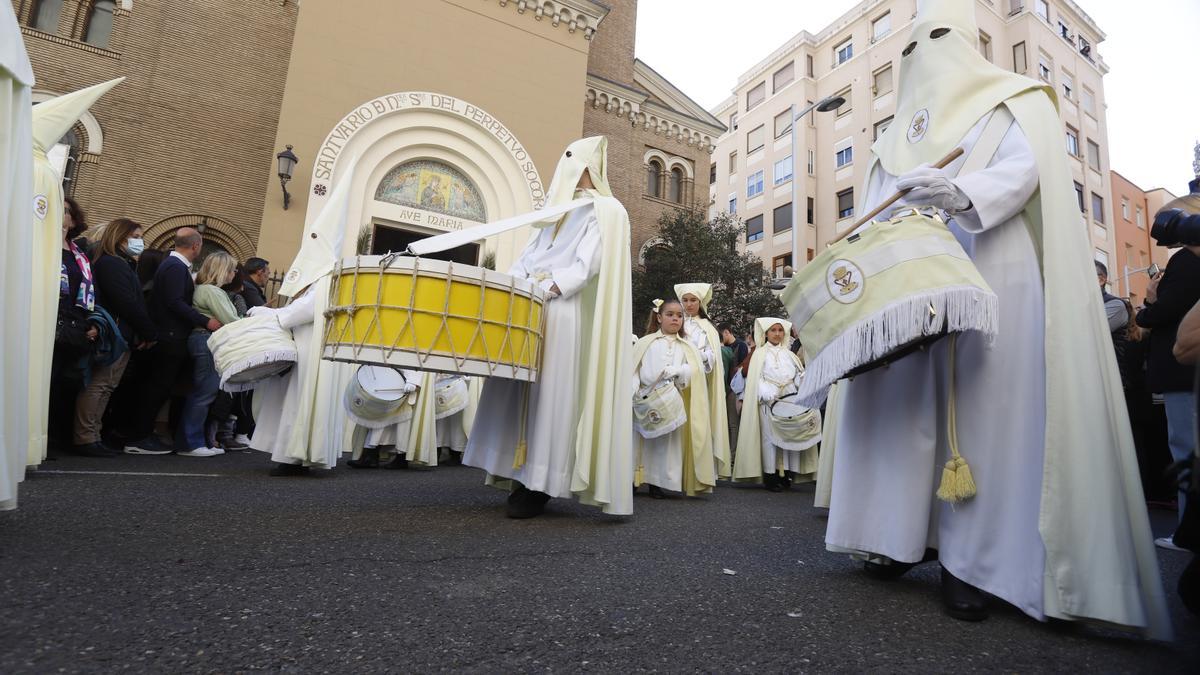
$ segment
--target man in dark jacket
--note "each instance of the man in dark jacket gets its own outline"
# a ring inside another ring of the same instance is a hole
[[[1136,316],[1137,325],[1150,329],[1148,364],[1148,384],[1152,393],[1162,393],[1167,417],[1169,445],[1172,456],[1176,462],[1192,457],[1195,443],[1196,408],[1193,387],[1196,367],[1180,363],[1172,353],[1178,327],[1184,316],[1200,299],[1200,246],[1185,246],[1171,256],[1164,272],[1150,283],[1146,291],[1145,306]],[[1157,539],[1155,543],[1164,548],[1176,548],[1171,537]],[[1179,513],[1183,515],[1187,496],[1180,490],[1179,497]]]
[[[203,241],[199,232],[186,226],[176,232],[174,250],[162,263],[154,276],[154,289],[150,302],[150,316],[156,326],[158,341],[151,351],[150,361],[153,365],[153,375],[142,388],[136,412],[135,428],[131,430],[126,452],[130,454],[167,454],[173,451],[172,446],[161,443],[153,434],[154,424],[161,407],[169,398],[176,379],[188,364],[187,340],[193,328],[203,328],[213,332],[223,325],[217,319],[210,319],[192,307],[194,284],[191,274],[191,265],[200,255]]]
[[[244,285],[242,293],[248,308],[267,305],[264,289],[269,275],[269,262],[263,258],[253,257],[247,260],[243,267],[244,273]]]

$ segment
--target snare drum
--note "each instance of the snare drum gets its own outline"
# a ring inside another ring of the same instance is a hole
[[[360,367],[348,384],[344,397],[344,403],[348,416],[358,425],[372,429],[381,429],[403,421],[412,415],[411,397],[406,395],[406,382],[404,376],[398,371],[392,368],[366,365]]]
[[[774,445],[785,450],[798,451],[813,447],[820,442],[822,431],[820,411],[806,407],[797,398],[794,394],[776,400],[770,407],[770,435]]]
[[[272,313],[240,319],[221,328],[212,334],[207,343],[213,357],[214,365],[220,377],[220,388],[228,392],[238,392],[253,389],[264,380],[282,373],[293,366],[297,358],[297,350],[291,331],[281,327],[277,318]]]
[[[467,375],[535,381],[542,353],[545,293],[532,282],[482,268],[438,260],[393,256],[362,256],[347,259],[334,271],[323,358],[338,361],[356,362]]]
[[[910,208],[887,221],[870,222],[864,230],[835,243],[796,273],[782,296],[809,359],[798,398],[806,406],[820,407],[832,383],[841,378],[884,365],[917,348],[946,334],[971,330],[996,335],[999,301],[942,219]]]

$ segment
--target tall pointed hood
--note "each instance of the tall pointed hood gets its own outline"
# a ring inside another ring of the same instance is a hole
[[[612,192],[607,180],[607,138],[603,136],[595,136],[578,140],[570,144],[561,157],[548,190],[545,208],[565,204],[575,198],[575,189],[585,169],[590,175],[596,192],[603,196],[612,197]],[[536,223],[534,227],[545,227],[557,222],[557,218]]]
[[[952,151],[976,122],[1002,102],[1024,91],[1043,87],[1053,98],[1053,90],[1041,83],[998,67],[983,57],[977,49],[978,33],[975,16],[975,3],[964,0],[918,0],[918,7],[909,41],[901,58],[895,123],[872,145],[872,151],[889,174],[900,175],[923,163],[933,163]]]
[[[0,35],[5,36],[0,42],[0,69],[6,70],[13,79],[29,88],[35,85],[35,78],[24,44],[16,17],[11,6],[0,10]]]
[[[32,113],[34,150],[46,152],[58,142],[76,123],[83,114],[103,95],[126,78],[120,77],[45,101],[35,106]]]
[[[345,172],[335,186],[330,197],[313,220],[307,223],[300,250],[290,266],[279,291],[281,295],[293,297],[317,280],[331,272],[339,259],[345,234],[350,192],[359,158],[353,157],[349,163]]]

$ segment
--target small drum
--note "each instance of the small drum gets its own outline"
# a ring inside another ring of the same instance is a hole
[[[456,414],[464,410],[470,404],[470,394],[467,380],[461,377],[449,377],[437,382],[435,386],[435,419],[439,420]]]
[[[663,436],[683,426],[687,420],[684,402],[680,393],[673,383],[667,382],[658,386],[645,395],[635,395],[633,403],[633,417],[634,427],[643,438],[651,439]]]
[[[437,260],[389,255],[348,258],[334,271],[323,355],[326,359],[468,375],[535,381],[542,353],[545,294],[535,283],[478,267]]]
[[[820,411],[804,406],[793,394],[776,400],[770,407],[770,434],[774,445],[785,450],[797,451],[808,449],[820,442],[822,431]]]
[[[393,368],[366,365],[361,366],[348,384],[344,397],[345,408],[349,417],[358,425],[371,429],[381,429],[395,424],[412,415],[412,402],[405,392],[407,384],[403,375]]]
[[[220,388],[228,392],[238,392],[252,389],[265,380],[280,374],[292,367],[297,359],[297,350],[291,331],[281,327],[277,318],[272,313],[240,319],[217,330],[210,337],[207,344],[212,354],[215,368],[220,376]]]
[[[906,353],[948,333],[974,331],[996,335],[999,301],[941,218],[909,208],[888,221],[870,222],[865,229],[837,242],[796,273],[780,298],[788,310],[809,359],[797,400],[810,407],[820,407],[831,384],[839,379],[890,363]]]

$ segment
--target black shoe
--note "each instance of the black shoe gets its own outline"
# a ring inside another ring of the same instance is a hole
[[[988,618],[986,598],[982,591],[958,579],[942,566],[941,575],[941,589],[944,608],[951,617],[964,621],[978,622]]]
[[[548,494],[529,490],[522,487],[510,495],[507,507],[507,517],[517,519],[526,519],[538,516],[544,512],[545,506],[550,498]]]
[[[879,563],[868,560],[864,562],[864,571],[874,578],[887,581],[899,578],[917,565],[937,560],[937,551],[931,548],[926,550],[923,558],[917,562],[906,562],[892,561],[888,563]]]
[[[383,468],[393,470],[405,470],[409,469],[409,463],[405,455],[401,453],[397,453]]]
[[[107,458],[116,456],[117,452],[99,443],[94,442],[80,445],[73,445],[70,451],[76,455],[88,457],[103,457]]]
[[[778,475],[774,473],[770,473],[768,474],[764,474],[764,487],[771,492],[775,493],[782,492],[784,488]]]
[[[310,471],[309,467],[301,465],[280,463],[275,462],[269,472],[269,475],[273,477],[285,477],[304,476],[309,475]]]
[[[227,451],[236,452],[246,451],[250,449],[248,445],[236,441],[234,433],[222,432],[216,435],[217,446]]]
[[[358,459],[352,459],[347,462],[347,465],[353,468],[369,468],[371,469],[379,467],[379,447],[364,447]]]
[[[461,466],[464,453],[455,451],[451,449],[447,448],[446,459],[442,464],[446,466]]]
[[[667,497],[663,490],[659,487],[654,485],[649,485],[649,494],[651,498],[656,499],[666,499]]]

